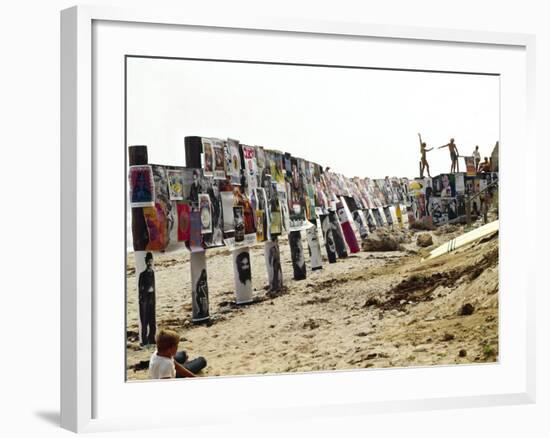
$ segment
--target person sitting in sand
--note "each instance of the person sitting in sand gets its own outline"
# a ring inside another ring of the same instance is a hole
[[[206,365],[206,361],[201,357],[188,362],[186,351],[177,352],[180,339],[180,335],[174,331],[165,329],[161,329],[156,336],[156,343],[157,349],[152,355],[149,362],[149,377],[152,379],[161,379],[181,377],[198,377],[193,373],[199,371]]]
[[[485,173],[487,172],[491,172],[491,164],[487,157],[484,157],[484,161],[479,165],[479,172]]]
[[[449,149],[452,165],[451,163],[451,168],[450,173],[457,172],[459,172],[459,168],[458,161],[459,153],[456,145],[454,142],[454,138],[451,138],[449,143],[441,146],[437,148],[439,149],[447,147]]]
[[[422,179],[424,171],[425,170],[427,170],[428,176],[429,177],[431,178],[429,166],[426,156],[426,152],[433,150],[433,147],[428,149],[426,147],[426,143],[422,142],[421,135],[419,132],[418,135],[420,143],[421,161],[420,172],[420,176]]]

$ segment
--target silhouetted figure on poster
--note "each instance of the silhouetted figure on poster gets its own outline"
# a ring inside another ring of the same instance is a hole
[[[208,295],[208,291],[207,276],[206,269],[203,269],[198,279],[195,291],[196,296],[197,312],[196,319],[206,318],[209,314]]]
[[[282,287],[282,281],[283,277],[282,274],[282,270],[280,260],[280,256],[277,245],[272,245],[269,250],[269,266],[272,271],[272,280],[270,286],[270,291],[279,291]]]
[[[451,161],[452,162],[451,167],[450,173],[457,172],[459,172],[459,166],[458,161],[459,153],[456,145],[454,142],[454,138],[451,138],[449,143],[441,146],[437,148],[439,149],[447,147],[449,149]]]
[[[155,343],[156,324],[155,293],[155,276],[153,268],[153,257],[151,252],[147,252],[145,257],[146,269],[140,273],[138,282],[140,318],[141,328],[141,342],[143,345]]]
[[[430,172],[429,165],[427,160],[426,153],[434,149],[433,148],[433,147],[428,149],[425,142],[422,142],[421,134],[419,132],[418,134],[420,145],[421,160],[420,171],[420,177],[422,178],[424,174],[424,170],[427,170],[428,176],[431,177]]]

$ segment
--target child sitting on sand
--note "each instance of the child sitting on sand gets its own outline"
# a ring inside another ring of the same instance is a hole
[[[201,357],[187,363],[187,354],[183,351],[178,353],[177,351],[180,338],[179,334],[174,331],[165,329],[161,329],[156,336],[156,342],[157,350],[153,353],[149,362],[149,377],[152,379],[160,379],[182,377],[197,377],[189,368],[194,369],[196,373],[206,365],[206,361]],[[193,362],[201,362],[199,363],[191,363]]]

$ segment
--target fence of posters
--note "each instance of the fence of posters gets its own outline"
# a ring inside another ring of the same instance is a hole
[[[240,144],[237,140],[194,137],[185,137],[186,167],[149,164],[146,146],[129,146],[129,185],[134,250],[144,254],[187,248],[194,255],[191,259],[193,278],[193,322],[208,320],[208,290],[205,258],[203,253],[206,249],[225,246],[234,251],[237,303],[251,302],[251,272],[242,270],[249,265],[248,247],[259,242],[264,242],[270,293],[280,291],[283,285],[279,250],[278,237],[288,234],[295,280],[305,279],[307,275],[301,233],[305,231],[312,269],[322,269],[321,247],[325,248],[329,264],[360,250],[359,242],[366,239],[376,228],[386,226],[403,227],[420,220],[437,226],[457,219],[465,214],[464,195],[477,193],[499,176],[494,173],[469,176],[465,173],[445,174],[436,177],[412,179],[392,177],[380,179],[349,177],[326,170],[319,164],[268,148]],[[480,208],[481,200],[473,199],[472,208],[474,215]]]

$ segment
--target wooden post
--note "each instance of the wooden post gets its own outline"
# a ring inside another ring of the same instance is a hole
[[[149,240],[143,207],[132,207],[132,233],[134,253],[136,283],[136,287],[138,295],[137,305],[140,343],[144,345],[155,343],[156,325],[156,295],[155,274],[153,264],[153,253],[146,250]],[[129,166],[148,165],[148,154],[146,145],[137,145],[128,147]]]

